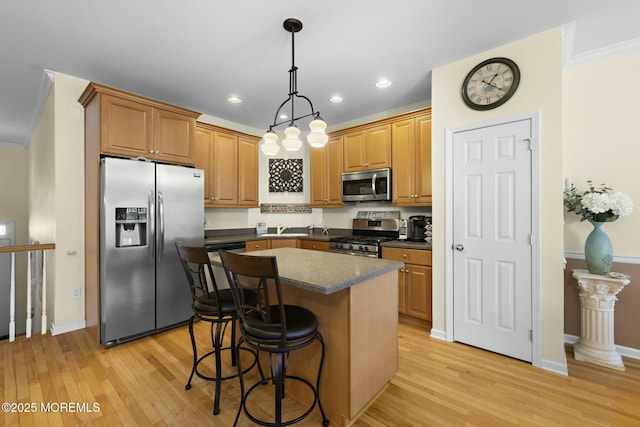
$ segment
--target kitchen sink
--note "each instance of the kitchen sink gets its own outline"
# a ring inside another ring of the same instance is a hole
[[[279,234],[273,233],[269,233],[267,234],[262,234],[258,236],[263,237],[295,237],[308,236],[308,234],[306,233],[283,233]]]

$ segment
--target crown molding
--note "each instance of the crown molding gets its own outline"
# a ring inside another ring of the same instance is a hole
[[[575,33],[576,25],[575,21],[562,26],[563,64],[563,68],[568,69],[573,68],[577,68],[610,59],[619,56],[640,51],[640,38],[633,39],[585,52],[577,54],[574,52],[575,42]]]
[[[26,149],[28,146],[35,128],[45,104],[51,88],[55,79],[55,72],[44,68],[39,88],[37,97],[28,131],[20,145]]]

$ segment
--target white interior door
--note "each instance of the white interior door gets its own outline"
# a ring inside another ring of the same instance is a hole
[[[532,327],[532,187],[531,120],[527,119],[454,133],[453,140],[453,329],[454,340],[527,361],[532,361],[531,331]]]

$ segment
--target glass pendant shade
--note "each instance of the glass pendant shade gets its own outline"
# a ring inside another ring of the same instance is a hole
[[[328,140],[328,135],[326,135],[325,130],[327,126],[323,120],[319,119],[314,119],[309,125],[311,131],[307,137],[307,140],[312,147],[319,148],[325,146]]]
[[[286,138],[281,142],[284,148],[289,151],[297,151],[302,147],[302,142],[299,138],[300,130],[294,126],[290,126],[285,129],[284,134],[285,132]]]
[[[277,144],[277,136],[275,132],[271,131],[267,131],[263,137],[264,141],[261,147],[262,152],[266,155],[275,155],[279,152],[280,148]]]

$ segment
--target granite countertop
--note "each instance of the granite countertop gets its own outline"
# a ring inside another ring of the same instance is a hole
[[[243,242],[257,240],[290,239],[310,240],[319,241],[324,241],[328,242],[331,238],[343,235],[351,235],[350,230],[341,230],[328,234],[323,234],[319,232],[303,236],[297,235],[289,236],[286,232],[278,236],[268,236],[253,234],[231,234],[211,236],[205,237],[204,244],[212,244],[236,242]],[[382,246],[403,248],[425,250],[432,250],[432,245],[425,242],[418,242],[403,240],[394,240],[382,243]]]
[[[342,254],[319,251],[312,251],[294,248],[280,248],[246,253],[245,256],[276,256],[279,274],[285,284],[320,294],[328,295],[350,287],[370,279],[392,271],[396,271],[405,265],[401,262],[374,258],[354,256],[346,256]],[[214,265],[221,266],[220,258],[216,255],[212,255],[211,260]],[[325,266],[331,266],[331,268],[321,268]]]
[[[209,236],[205,237],[204,242],[206,244],[235,242],[243,242],[257,240],[290,239],[312,240],[319,241],[328,241],[333,237],[340,235],[338,234],[323,235],[322,233],[315,233],[303,236],[297,235],[288,235],[286,232],[278,236],[272,236],[274,235],[267,236],[255,234],[235,234],[219,236]]]

